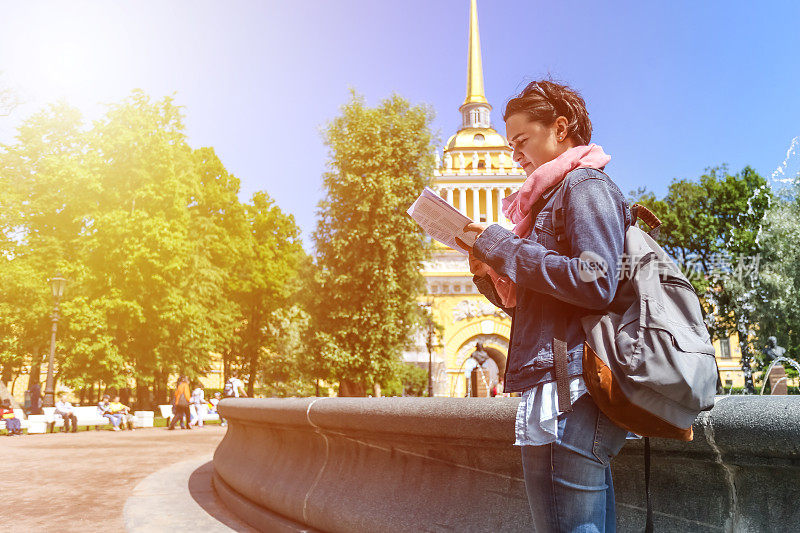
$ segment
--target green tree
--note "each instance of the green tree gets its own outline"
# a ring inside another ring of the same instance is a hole
[[[364,395],[368,387],[388,381],[394,374],[402,350],[421,317],[415,300],[422,288],[421,263],[426,255],[422,232],[406,214],[406,210],[429,180],[433,167],[432,136],[429,127],[433,115],[429,107],[413,105],[396,94],[374,108],[367,106],[363,98],[353,93],[351,99],[324,131],[329,153],[329,171],[322,177],[326,197],[319,204],[317,228],[313,236],[318,270],[313,289],[315,298],[311,308],[314,338],[309,353],[314,354],[313,367],[317,377],[340,383],[339,395]]]
[[[250,374],[250,390],[258,377],[299,381],[298,340],[307,318],[295,303],[300,287],[297,270],[308,263],[292,216],[284,214],[264,192],[256,193],[249,204],[239,201],[240,182],[226,170],[212,148],[192,149],[185,140],[182,110],[169,97],[156,101],[137,89],[126,99],[109,107],[107,114],[87,129],[76,109],[59,102],[24,121],[13,144],[0,149],[0,282],[5,289],[0,297],[0,361],[4,383],[30,366],[35,380],[47,349],[52,301],[47,279],[60,269],[69,280],[59,325],[58,373],[62,382],[87,391],[101,386],[124,390],[134,377],[140,401],[146,401],[152,387],[155,402],[165,402],[168,376],[178,372],[194,376],[207,372],[213,353]]]
[[[80,112],[64,103],[50,105],[26,120],[19,126],[15,144],[2,146],[0,153],[0,245],[0,282],[4,288],[0,316],[0,347],[0,361],[3,365],[3,380],[7,382],[16,373],[29,368],[32,382],[38,382],[40,368],[47,350],[50,320],[53,304],[47,280],[59,269],[69,274],[78,260],[79,240],[85,228],[84,214],[89,203],[84,191],[91,190],[91,177],[83,166],[86,138]]]
[[[285,214],[265,192],[256,192],[245,208],[244,222],[248,237],[243,246],[240,262],[234,267],[230,282],[231,295],[238,306],[239,320],[238,333],[233,346],[226,351],[233,363],[248,374],[247,391],[251,396],[264,363],[269,362],[270,356],[284,353],[285,334],[288,329],[285,311],[290,313],[293,304],[292,299],[299,289],[298,272],[306,258],[300,239],[300,231],[291,215]],[[293,315],[302,321],[302,316],[295,311]]]
[[[750,340],[757,332],[753,326],[756,322],[752,312],[755,300],[759,298],[758,276],[753,274],[751,266],[759,264],[763,249],[761,240],[763,220],[773,195],[765,179],[748,166],[738,173],[730,174],[724,166],[710,169],[696,181],[676,180],[670,185],[666,197],[659,201],[652,193],[639,194],[638,202],[649,207],[663,222],[659,242],[664,248],[682,267],[700,296],[709,329],[713,338],[727,337],[735,331],[739,334],[744,366],[749,366],[749,359],[754,355]]]
[[[752,298],[751,316],[758,325],[756,357],[759,369],[764,369],[768,362],[762,352],[767,343],[767,336],[775,336],[781,346],[787,348],[786,355],[800,362],[800,315],[796,312],[800,307],[800,205],[796,191],[788,198],[776,198],[765,216],[761,247],[762,253],[762,264],[759,272],[757,297]],[[791,377],[797,375],[796,371],[789,367],[786,373]]]
[[[169,97],[154,103],[142,91],[135,91],[126,101],[112,106],[104,119],[95,123],[90,139],[90,164],[98,182],[97,206],[92,210],[91,225],[82,241],[83,272],[77,281],[89,305],[105,319],[105,326],[97,333],[76,329],[78,336],[102,334],[111,338],[117,351],[103,351],[107,379],[116,384],[129,375],[158,387],[157,397],[164,398],[160,388],[170,372],[194,373],[202,371],[215,347],[212,321],[207,320],[220,291],[206,251],[202,247],[205,240],[197,238],[191,207],[197,204],[197,167],[185,139],[182,113]],[[77,314],[88,315],[91,311],[85,307],[73,311]],[[83,355],[96,363],[100,353]]]

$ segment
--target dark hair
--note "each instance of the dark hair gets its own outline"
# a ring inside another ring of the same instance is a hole
[[[511,115],[522,112],[528,114],[531,120],[538,121],[550,126],[560,116],[564,116],[568,120],[567,137],[571,137],[582,145],[587,145],[591,142],[592,125],[587,112],[584,99],[575,91],[566,85],[559,84],[546,80],[530,82],[521,93],[507,102],[504,114],[504,120],[508,120]]]

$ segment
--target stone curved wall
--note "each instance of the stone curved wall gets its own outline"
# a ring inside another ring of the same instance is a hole
[[[224,399],[219,408],[229,422],[228,432],[214,455],[215,489],[231,510],[259,529],[273,531],[387,532],[398,531],[531,531],[518,448],[513,446],[513,424],[518,399],[382,398],[309,398],[301,399]],[[800,397],[734,397],[720,397],[714,409],[697,418],[693,443],[652,439],[652,479],[657,531],[800,531]],[[642,531],[644,522],[643,442],[630,440],[613,463],[619,531]]]

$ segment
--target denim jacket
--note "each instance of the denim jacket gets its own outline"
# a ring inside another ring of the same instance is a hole
[[[625,234],[631,223],[631,214],[629,206],[620,190],[604,172],[595,169],[579,168],[568,173],[560,183],[547,190],[532,209],[535,222],[530,235],[525,239],[494,223],[480,234],[473,247],[475,257],[516,283],[517,304],[514,309],[506,309],[502,305],[489,276],[472,278],[477,287],[493,304],[504,309],[512,318],[510,346],[504,381],[505,392],[523,391],[545,382],[554,381],[552,342],[557,319],[565,321],[569,377],[581,375],[584,335],[580,320],[582,315],[595,313],[608,307],[615,295],[618,283],[618,265],[624,249]],[[553,228],[552,213],[556,190],[566,186],[563,199],[565,230],[564,237],[559,243]]]

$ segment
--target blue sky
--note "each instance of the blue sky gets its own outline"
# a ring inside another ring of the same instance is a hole
[[[242,180],[243,200],[257,190],[266,190],[284,210],[293,214],[307,239],[313,230],[327,154],[319,130],[347,99],[350,86],[365,95],[371,105],[395,91],[414,102],[431,104],[438,115],[433,126],[443,141],[456,129],[460,120],[457,109],[465,94],[469,0],[408,0],[401,2],[354,0],[303,2],[194,1],[159,2],[0,2],[0,83],[17,89],[27,102],[10,117],[0,117],[0,142],[10,142],[18,121],[47,103],[63,97],[93,119],[103,113],[103,103],[121,100],[134,88],[141,88],[156,98],[175,93],[177,103],[185,107],[187,130],[192,146],[213,146],[229,170]],[[780,165],[793,138],[800,135],[800,4],[793,2],[613,2],[478,0],[486,94],[494,108],[492,120],[502,133],[502,105],[528,81],[549,75],[571,84],[585,96],[594,126],[594,138],[613,158],[607,169],[625,192],[643,185],[662,195],[672,179],[698,177],[706,167],[727,163],[733,171],[750,164],[767,177]],[[798,157],[790,159],[787,174],[799,171]]]

